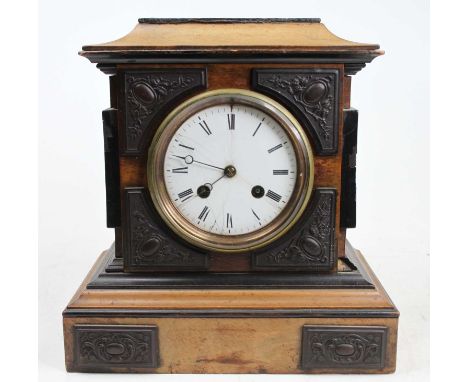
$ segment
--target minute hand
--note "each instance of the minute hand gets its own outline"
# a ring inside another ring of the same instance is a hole
[[[184,156],[174,155],[176,157],[183,159],[187,163],[185,164],[190,164],[194,162],[197,163],[207,166],[211,167],[224,171],[224,168],[223,168],[209,164],[195,160],[194,159],[191,155]]]
[[[196,163],[197,163],[211,167],[224,171],[224,168],[223,168],[216,166],[205,163],[195,160],[192,161]]]

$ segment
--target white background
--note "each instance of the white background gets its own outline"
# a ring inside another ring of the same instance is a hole
[[[42,0],[40,7],[39,84],[40,88],[39,193],[39,353],[41,381],[83,380],[109,380],[218,381],[306,380],[314,378],[322,380],[371,380],[428,381],[428,294],[429,167],[428,163],[429,121],[429,23],[428,2],[423,0],[363,1],[289,1],[285,3],[237,1],[233,3],[200,1],[74,1]],[[401,312],[397,370],[395,375],[374,377],[352,376],[147,376],[67,374],[64,370],[61,312],[100,252],[112,242],[112,232],[105,228],[105,201],[102,127],[100,114],[108,105],[108,78],[76,53],[83,44],[109,41],[128,33],[139,17],[320,17],[330,30],[339,36],[355,41],[380,43],[387,54],[375,60],[353,78],[352,106],[360,110],[358,156],[358,228],[348,231],[351,242],[362,251]]]

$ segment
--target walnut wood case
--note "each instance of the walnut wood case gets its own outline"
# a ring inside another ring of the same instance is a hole
[[[359,252],[346,241],[346,230],[356,226],[356,193],[357,111],[350,106],[351,77],[382,52],[377,45],[351,42],[331,34],[318,19],[140,19],[134,30],[122,38],[109,43],[84,46],[80,53],[110,77],[110,108],[103,111],[107,214],[107,225],[115,230],[115,244],[101,256],[64,312],[64,326],[66,363],[68,371],[101,372],[216,373],[388,373],[395,369],[398,312]],[[270,97],[291,112],[305,130],[314,154],[314,181],[312,195],[304,213],[287,234],[258,250],[232,254],[203,250],[186,242],[169,229],[156,211],[148,191],[147,168],[149,146],[159,125],[171,110],[191,97],[204,92],[224,88],[251,90]]]

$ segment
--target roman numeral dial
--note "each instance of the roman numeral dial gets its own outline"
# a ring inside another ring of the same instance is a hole
[[[182,231],[201,246],[213,238],[208,249],[221,247],[228,250],[252,235],[256,239],[271,234],[272,224],[279,229],[293,218],[288,215],[298,210],[295,203],[302,202],[309,197],[301,197],[299,187],[304,187],[308,174],[304,168],[305,159],[299,161],[298,153],[305,157],[296,141],[306,135],[293,130],[300,124],[287,121],[287,112],[274,114],[275,106],[267,107],[264,100],[256,102],[238,101],[236,96],[228,95],[220,102],[211,102],[198,106],[197,101],[187,101],[187,110],[175,113],[173,125],[169,124],[170,133],[158,132],[161,145],[156,147],[156,157],[161,158],[163,164],[157,176],[160,198],[166,202],[158,211],[170,211],[164,220],[178,233]],[[197,98],[204,100],[203,94]]]

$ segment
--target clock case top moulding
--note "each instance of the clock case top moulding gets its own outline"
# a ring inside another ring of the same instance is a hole
[[[90,372],[223,373],[388,373],[395,371],[398,311],[361,255],[346,241],[346,229],[356,225],[355,180],[357,129],[357,111],[350,107],[351,77],[384,52],[377,45],[352,42],[335,36],[317,19],[169,19],[145,18],[125,37],[108,43],[83,46],[81,54],[110,76],[111,107],[103,112],[106,174],[107,223],[115,230],[115,244],[102,254],[63,313],[67,370]],[[195,94],[228,87],[254,90],[267,95],[287,107],[307,130],[315,155],[314,191],[307,212],[282,241],[251,254],[208,254],[185,243],[164,225],[151,203],[146,184],[146,158],[149,143],[157,125],[171,109]],[[160,248],[157,256],[146,256]]]
[[[106,70],[106,64],[112,71],[112,64],[125,63],[149,63],[204,62],[214,62],[221,60],[225,62],[241,62],[248,59],[257,62],[297,62],[335,63],[345,64],[346,74],[354,74],[372,60],[383,53],[379,45],[354,42],[340,38],[333,34],[317,18],[279,19],[172,19],[142,18],[134,29],[127,35],[117,40],[103,44],[85,45],[79,54],[98,64],[101,69]]]

